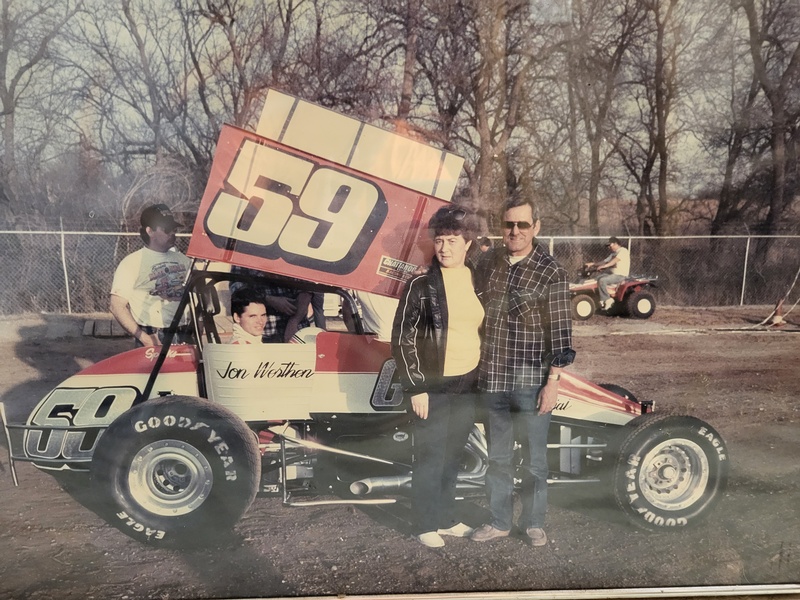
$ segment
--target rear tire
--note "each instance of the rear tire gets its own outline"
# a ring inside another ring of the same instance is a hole
[[[625,307],[627,314],[635,318],[646,319],[650,317],[655,311],[656,305],[654,296],[649,292],[641,290],[632,293],[625,299]]]
[[[239,418],[227,409],[198,398],[178,396],[171,396],[143,402],[118,417],[101,436],[90,467],[94,487],[104,503],[100,513],[111,524],[138,541],[165,547],[180,547],[209,542],[229,531],[249,507],[258,490],[260,457],[256,437]]]
[[[705,422],[690,416],[677,416],[648,413],[634,419],[624,427],[614,470],[613,481],[614,494],[618,505],[632,522],[639,527],[653,531],[680,529],[696,523],[710,514],[726,489],[729,469],[729,458],[726,444],[717,431]]]
[[[587,320],[593,316],[596,310],[596,305],[594,299],[590,296],[586,294],[580,294],[571,298],[572,314],[574,320]]]

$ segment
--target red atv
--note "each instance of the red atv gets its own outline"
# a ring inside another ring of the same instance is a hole
[[[571,293],[572,313],[573,318],[577,320],[588,320],[598,310],[608,315],[615,315],[628,316],[646,320],[655,312],[656,304],[654,296],[649,289],[657,286],[657,277],[637,275],[631,276],[619,283],[608,287],[609,294],[615,301],[610,309],[603,309],[600,301],[597,280],[597,269],[585,266],[580,271],[580,278],[578,282],[570,284],[569,288]]]

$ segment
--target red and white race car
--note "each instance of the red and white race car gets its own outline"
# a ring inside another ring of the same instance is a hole
[[[175,345],[169,332],[162,347],[135,349],[99,362],[68,378],[43,398],[24,422],[10,423],[0,403],[15,481],[17,463],[28,462],[57,476],[66,472],[84,473],[98,513],[123,532],[142,542],[171,548],[213,539],[234,526],[259,493],[280,495],[285,505],[397,502],[409,489],[414,440],[412,421],[397,380],[389,346],[364,330],[349,287],[397,296],[408,273],[427,261],[432,251],[423,226],[443,201],[422,184],[384,173],[379,177],[281,141],[226,126],[221,136],[212,173],[195,222],[189,253],[197,259],[180,302],[191,313],[195,342]],[[661,415],[619,386],[594,384],[573,373],[564,373],[550,432],[550,479],[553,485],[581,483],[609,485],[621,510],[638,526],[658,530],[686,528],[710,512],[725,488],[729,466],[727,446],[713,426],[691,416]],[[338,294],[355,316],[350,331],[325,331],[306,338],[304,343],[244,345],[223,344],[228,328],[224,301],[230,282],[242,278],[255,285],[270,280],[307,290]],[[482,494],[487,463],[487,444],[481,424],[476,425],[465,448],[458,485],[463,495]],[[232,274],[231,264],[261,270],[263,276]]]

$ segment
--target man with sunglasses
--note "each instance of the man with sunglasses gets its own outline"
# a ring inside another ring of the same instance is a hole
[[[561,370],[573,362],[575,353],[571,346],[571,312],[566,272],[535,238],[541,227],[534,202],[513,198],[507,203],[502,222],[504,247],[490,250],[483,254],[478,264],[477,291],[485,310],[484,333],[478,379],[478,384],[487,418],[489,441],[489,464],[486,481],[492,520],[474,531],[472,538],[476,541],[488,541],[509,536],[512,526],[515,467],[512,459],[516,431],[525,451],[521,493],[522,509],[518,526],[530,539],[533,546],[544,546],[547,542],[544,526],[547,503],[547,437],[551,414],[556,404]]]
[[[179,225],[175,220],[170,209],[164,204],[155,204],[144,209],[140,218],[140,235],[146,246],[125,257],[116,268],[111,290],[110,311],[125,331],[134,337],[136,347],[162,344],[164,330],[169,326],[177,310],[191,262],[189,258],[175,248],[176,232]],[[181,342],[188,333],[185,328],[180,328],[177,342]]]

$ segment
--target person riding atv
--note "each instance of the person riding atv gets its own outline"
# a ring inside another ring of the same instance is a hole
[[[620,241],[617,237],[613,236],[609,238],[606,246],[611,250],[611,254],[599,263],[590,262],[585,264],[586,269],[595,268],[597,271],[608,270],[609,273],[597,276],[597,282],[601,308],[609,310],[614,303],[614,299],[609,295],[608,286],[614,284],[619,283],[629,276],[630,270],[630,253],[628,249],[621,245]]]
[[[612,253],[601,261],[584,263],[580,273],[580,281],[569,285],[572,296],[573,319],[582,320],[590,319],[597,308],[610,315],[622,314],[642,319],[649,318],[655,310],[655,297],[644,288],[656,286],[657,277],[639,276],[630,277],[630,251],[622,245],[617,237],[611,236],[606,244]],[[593,277],[596,272],[607,272]]]

